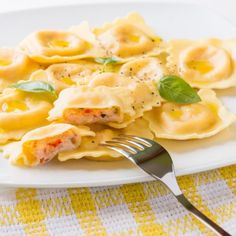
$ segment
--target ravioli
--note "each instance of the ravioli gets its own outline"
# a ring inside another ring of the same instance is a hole
[[[214,135],[218,133],[227,127],[235,121],[236,116],[227,110],[217,98],[215,92],[209,89],[201,89],[198,93],[202,100],[201,102],[193,104],[184,104],[184,105],[165,102],[161,107],[155,108],[151,111],[144,114],[144,118],[149,122],[149,128],[154,132],[156,137],[160,138],[182,140],[195,139],[199,139],[209,137]]]
[[[22,166],[35,166],[40,164],[44,164],[48,162],[58,155],[59,153],[69,151],[76,148],[80,145],[82,136],[94,136],[94,132],[90,131],[88,127],[77,127],[67,124],[60,123],[56,124],[53,124],[35,129],[27,133],[23,136],[21,141],[12,143],[7,145],[3,148],[3,157],[10,158],[10,162],[13,164]]]
[[[89,86],[99,86],[120,87],[127,88],[130,90],[133,101],[131,105],[134,112],[132,116],[125,122],[126,126],[131,123],[136,119],[142,116],[144,112],[152,109],[152,107],[161,106],[161,99],[156,87],[155,82],[151,80],[143,81],[130,77],[114,74],[116,73],[104,73],[100,75],[95,75],[90,81]],[[110,125],[115,128],[125,128],[124,123],[121,124],[112,122]]]
[[[22,135],[30,129],[31,129],[49,122],[46,119],[48,115],[49,110],[52,108],[52,104],[48,101],[39,96],[17,91],[16,89],[6,88],[0,96],[0,143],[4,143],[9,139],[20,139]]]
[[[94,75],[90,77],[88,84],[88,86],[95,87],[101,86],[112,87],[121,87],[132,88],[135,86],[136,82],[130,78],[124,76],[120,76],[119,74],[111,72],[106,72],[102,73],[99,73]]]
[[[120,18],[115,21],[111,23],[107,23],[100,27],[96,28],[93,30],[99,41],[103,47],[106,51],[108,57],[116,55],[115,56],[126,59],[141,55],[148,54],[159,54],[159,48],[161,40],[154,32],[149,26],[147,26],[143,18],[139,14],[135,13],[131,13],[124,18]]]
[[[74,27],[66,31],[59,31],[47,30],[35,32],[31,34],[27,37],[20,43],[19,48],[23,51],[30,57],[34,60],[41,63],[47,63],[45,64],[63,62],[85,58],[101,57],[104,56],[104,51],[99,45],[95,37],[90,30],[88,25],[85,21],[78,26]]]
[[[153,132],[149,129],[149,124],[146,120],[141,117],[137,119],[128,126],[122,130],[122,134],[126,134],[131,135],[138,136],[146,138],[153,140],[154,138]]]
[[[122,159],[122,155],[108,148],[98,145],[112,139],[116,137],[121,134],[130,134],[140,136],[147,138],[153,139],[154,137],[152,133],[148,128],[148,122],[141,118],[139,118],[129,125],[124,129],[119,129],[119,130],[96,125],[90,128],[97,134],[93,137],[83,137],[82,140],[81,145],[76,149],[66,153],[62,153],[57,157],[61,161],[65,161],[71,159],[78,159],[85,158],[90,160],[103,161],[114,161]]]
[[[180,76],[184,79],[192,86],[198,88],[203,88],[222,89],[231,87],[236,86],[236,69],[235,50],[236,40],[234,39],[228,40],[210,39],[196,41],[192,40],[171,40],[169,41],[167,50],[169,54],[168,61],[167,65],[168,65],[170,72],[181,75]]]
[[[82,140],[81,145],[76,149],[66,153],[61,153],[58,157],[59,161],[64,161],[72,159],[80,159],[85,157],[87,159],[99,161],[107,161],[120,160],[122,156],[118,153],[108,148],[99,145],[99,144],[112,139],[112,138],[117,137],[120,132],[120,130],[111,129],[104,126],[98,126],[98,125],[92,128],[96,135],[93,137],[83,137]]]
[[[61,161],[84,158],[97,161],[113,161],[122,159],[122,155],[99,144],[112,139],[122,134],[128,134],[153,139],[158,138],[178,140],[203,139],[214,135],[225,129],[236,120],[236,116],[227,110],[220,101],[212,89],[225,89],[236,85],[236,43],[235,39],[222,40],[213,38],[198,40],[174,39],[165,42],[147,25],[142,17],[136,13],[131,13],[124,17],[98,27],[92,28],[85,21],[66,30],[41,30],[28,35],[16,48],[0,48],[0,144],[3,149],[3,155],[9,159],[11,163],[21,166],[35,166],[48,163],[56,157]],[[162,78],[169,75],[175,75],[183,78],[190,86],[197,88],[201,101],[195,104],[193,97],[197,97],[195,91],[174,79],[170,81],[171,85],[159,86],[157,82]],[[10,84],[25,82],[24,87],[25,92],[12,88],[7,88]],[[160,96],[159,91],[165,98],[176,102],[169,102]],[[53,94],[54,103],[46,94]],[[189,104],[176,103],[185,100]],[[176,91],[171,89],[173,84]]]
[[[0,128],[0,145],[3,145],[9,142],[15,140],[13,141],[20,140],[23,136],[23,135],[32,129],[32,127],[27,127],[29,128],[25,128],[14,130],[8,130]],[[1,147],[0,149],[1,151]]]
[[[19,51],[15,49],[11,48],[0,48],[0,92],[11,84],[19,80],[26,79],[28,78],[31,73],[35,70],[39,68],[39,65],[38,65],[30,60],[26,55]]]
[[[157,58],[151,57],[144,57],[142,58],[138,58],[130,61],[122,65],[119,72],[120,75],[141,81],[151,81],[149,80],[157,81],[162,77],[167,74],[166,68],[165,67],[161,61]]]
[[[85,85],[89,83],[90,76],[93,74],[98,73],[101,71],[101,65],[97,64],[91,62],[79,61],[78,62],[68,63],[62,63],[54,64],[50,66],[45,70],[39,70],[35,72],[31,75],[30,80],[38,80],[45,81],[53,85],[53,86],[57,92],[59,92],[64,89],[72,86],[79,85]]]
[[[54,108],[50,111],[48,119],[49,121],[58,120],[62,120],[66,122],[78,125],[84,124],[105,123],[109,125],[118,124],[122,127],[127,125],[127,121],[133,116],[134,112],[132,108],[133,99],[129,90],[125,88],[112,88],[104,86],[99,86],[94,88],[87,86],[80,86],[65,89],[60,93],[59,97],[54,104]]]

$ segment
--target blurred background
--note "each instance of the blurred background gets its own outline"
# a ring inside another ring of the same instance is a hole
[[[81,3],[85,3],[89,2],[93,3],[102,2],[110,2],[114,0],[6,0],[0,0],[1,5],[0,10],[0,12],[8,11],[12,11],[20,9],[25,9],[30,8],[47,6],[60,5],[70,4]],[[168,0],[166,1],[176,2],[194,2],[198,4],[200,4],[204,7],[208,7],[214,10],[223,15],[231,21],[236,24],[236,16],[235,12],[236,8],[236,1],[234,0]],[[143,0],[127,0],[129,1],[141,1]],[[151,0],[154,1],[164,1],[166,0]],[[123,2],[128,1],[126,0],[118,0]]]

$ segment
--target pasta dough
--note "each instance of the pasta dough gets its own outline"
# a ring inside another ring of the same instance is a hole
[[[63,90],[60,94],[58,99],[54,104],[54,108],[50,111],[48,120],[52,121],[53,120],[62,120],[69,123],[78,124],[106,123],[109,125],[118,124],[125,127],[127,122],[134,113],[132,106],[133,100],[131,94],[129,90],[124,88],[110,88],[105,86],[101,86],[93,88],[86,86],[79,86],[81,87],[70,88]]]
[[[95,37],[90,30],[88,25],[85,21],[78,26],[73,27],[67,31],[58,31],[48,30],[35,32],[31,34],[23,40],[20,44],[20,49],[22,50],[30,57],[34,60],[41,63],[51,63],[64,62],[83,58],[100,57],[105,56],[104,52],[99,45]]]
[[[199,88],[211,88],[222,89],[230,87],[236,86],[236,74],[235,49],[236,39],[227,40],[211,39],[201,40],[197,41],[191,40],[170,40],[168,44],[168,53],[169,51],[168,64],[169,70],[173,73],[178,74],[185,79],[188,83],[194,87]]]
[[[183,105],[176,104],[167,102],[160,107],[155,108],[151,111],[144,114],[144,118],[149,122],[149,127],[155,134],[156,138],[161,138],[181,140],[196,139],[204,138],[212,136],[218,133],[230,125],[235,120],[236,116],[228,111],[227,110],[216,97],[216,95],[214,91],[207,89],[201,89],[198,93],[202,100],[200,103]]]
[[[68,124],[64,124],[51,124],[31,131],[27,133],[23,136],[21,141],[12,143],[7,145],[4,149],[3,153],[4,157],[10,157],[10,162],[17,165],[34,166],[41,164],[45,164],[53,158],[59,153],[72,150],[79,146],[81,142],[81,137],[86,136],[93,136],[94,132],[90,131],[87,127],[76,127]]]
[[[123,18],[118,19],[114,22],[105,24],[101,27],[95,28],[94,32],[102,46],[106,50],[107,56],[112,56],[114,55],[125,59],[140,55],[149,54],[158,54],[159,52],[160,38],[156,36],[152,29],[148,26],[146,24],[141,16],[136,13],[130,13],[129,15]]]
[[[9,139],[18,139],[28,130],[49,122],[46,120],[49,111],[52,107],[52,105],[47,99],[43,99],[39,96],[17,91],[14,89],[9,88],[4,90],[0,97],[0,143],[4,143]]]
[[[82,61],[78,61],[77,63],[73,62],[74,63],[62,63],[54,64],[50,66],[45,70],[39,70],[35,72],[31,75],[30,80],[38,80],[45,81],[53,85],[53,86],[57,92],[59,92],[64,89],[72,86],[79,85],[84,85],[88,84],[91,75],[97,73],[99,73],[101,69],[101,66],[94,63]]]
[[[158,35],[147,25],[142,17],[136,13],[131,13],[126,16],[92,29],[86,21],[65,30],[40,30],[29,35],[15,48],[0,48],[0,142],[4,156],[9,158],[11,163],[21,166],[35,166],[46,163],[56,157],[61,161],[84,158],[99,161],[108,161],[119,160],[123,157],[118,153],[98,144],[112,139],[122,134],[134,135],[151,139],[160,138],[178,140],[200,139],[212,136],[227,128],[235,119],[235,115],[228,111],[216,96],[215,92],[210,89],[225,89],[236,85],[236,39],[223,40],[214,38],[198,40],[180,39],[172,39],[168,41],[162,41]],[[201,100],[196,99],[195,89],[191,89],[188,84],[196,88]],[[189,84],[185,83],[175,75],[183,78]],[[5,88],[16,83],[15,88]],[[176,101],[172,104],[166,100]]]
[[[31,73],[35,70],[39,68],[39,66],[35,63],[30,60],[27,56],[19,51],[12,48],[0,48],[0,92],[11,84],[19,80],[26,79],[28,78]]]
[[[98,145],[101,143],[110,140],[118,135],[121,131],[109,128],[108,128],[104,126],[100,126],[96,125],[96,127],[92,127],[96,134],[94,137],[83,137],[81,145],[76,149],[66,153],[62,153],[57,157],[61,161],[65,161],[71,159],[79,159],[85,157],[88,159],[95,160],[103,161],[106,160],[118,160],[122,157],[121,156],[120,154],[105,147],[101,146]]]
[[[140,136],[147,138],[153,139],[154,137],[152,133],[148,128],[148,122],[141,118],[139,118],[129,125],[124,129],[118,129],[120,130],[105,127],[103,126],[93,126],[92,129],[96,134],[94,137],[83,137],[81,145],[76,149],[66,153],[62,153],[57,157],[61,161],[65,161],[71,159],[79,159],[84,157],[87,159],[99,161],[107,161],[120,160],[122,156],[118,153],[112,150],[105,147],[98,145],[112,139],[112,138],[116,137],[120,134],[130,134]]]
[[[167,73],[166,69],[162,62],[157,58],[149,57],[145,57],[143,58],[138,58],[130,61],[121,66],[119,73],[123,76],[130,77],[137,80],[142,81],[151,81],[149,80],[157,81]]]
[[[100,75],[96,75],[93,79],[92,77],[89,84],[91,86],[100,86],[119,87],[128,88],[131,92],[130,96],[132,96],[133,100],[132,104],[132,108],[134,111],[133,115],[125,122],[126,126],[131,123],[136,119],[142,116],[144,112],[152,109],[152,107],[161,106],[161,99],[157,91],[156,87],[155,82],[151,80],[147,81],[140,81],[139,79],[117,75],[113,73],[104,73]],[[117,123],[112,123],[111,126],[115,128],[125,128],[124,123],[121,124]]]

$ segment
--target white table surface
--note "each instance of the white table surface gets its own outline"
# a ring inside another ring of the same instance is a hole
[[[107,1],[105,0],[0,0],[0,12],[13,11],[21,9],[49,6],[58,5],[74,4],[79,3],[94,2],[102,2]],[[188,2],[194,2],[203,5],[203,7],[206,6],[218,12],[225,17],[235,24],[236,24],[236,16],[235,12],[236,8],[236,1],[234,0],[168,0],[166,1],[176,2],[180,1],[183,2],[183,1]],[[141,0],[128,0],[131,1],[143,1]],[[115,0],[107,0],[108,3],[108,1],[111,2]],[[164,1],[166,0],[155,0],[158,1]],[[125,0],[118,0],[121,1],[127,1]]]

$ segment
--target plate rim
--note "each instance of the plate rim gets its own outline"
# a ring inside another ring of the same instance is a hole
[[[195,6],[199,7],[202,4],[195,2],[190,2],[187,0],[179,0],[175,1],[169,0],[149,0],[145,1],[141,0],[130,0],[126,1],[118,0],[114,0],[110,2],[107,0],[103,0],[94,3],[93,0],[89,0],[85,2],[72,3],[66,4],[66,3],[55,5],[35,7],[31,7],[26,9],[21,9],[5,11],[6,12],[0,12],[0,16],[5,15],[13,15],[19,13],[28,13],[34,11],[40,11],[54,9],[61,9],[65,7],[69,8],[81,6],[87,6],[94,5],[92,6],[101,5],[116,5],[120,4],[124,5],[128,5],[132,3],[139,4],[150,4],[161,5],[159,4],[168,5],[181,5],[181,4],[193,7]],[[150,181],[154,181],[153,177],[147,176],[141,176],[139,177],[135,176],[133,177],[118,178],[114,178],[111,180],[107,180],[102,182],[98,182],[90,183],[84,182],[80,183],[71,181],[70,183],[58,183],[54,184],[40,183],[28,183],[16,184],[11,181],[7,181],[1,182],[0,178],[0,187],[8,187],[12,188],[19,187],[36,188],[34,187],[41,188],[49,187],[58,188],[88,187],[108,186],[124,184],[145,182]],[[199,173],[211,170],[236,164],[235,161],[231,161],[225,164],[223,161],[219,161],[213,165],[209,167],[202,165],[196,167],[198,168],[179,168],[178,173],[181,169],[181,174],[177,174],[177,176],[181,176],[186,175]],[[236,29],[235,25],[229,20],[221,14],[208,6],[204,6],[206,10],[211,12],[220,17],[224,21],[231,25]]]
[[[0,187],[7,188],[15,188],[20,187],[33,188],[37,187],[38,188],[64,188],[85,187],[114,186],[116,185],[138,183],[143,183],[152,181],[156,181],[153,177],[146,175],[148,176],[139,176],[119,178],[112,178],[112,180],[108,180],[101,182],[78,182],[70,181],[69,183],[65,182],[59,183],[36,183],[38,184],[30,183],[14,183],[11,181],[0,182]],[[232,161],[227,164],[226,165],[220,162],[219,161],[216,165],[211,165],[211,168],[198,166],[199,168],[191,170],[189,168],[183,169],[182,173],[180,175],[178,174],[175,176],[179,177],[188,175],[192,175],[209,171],[229,166],[236,165],[236,163]]]

